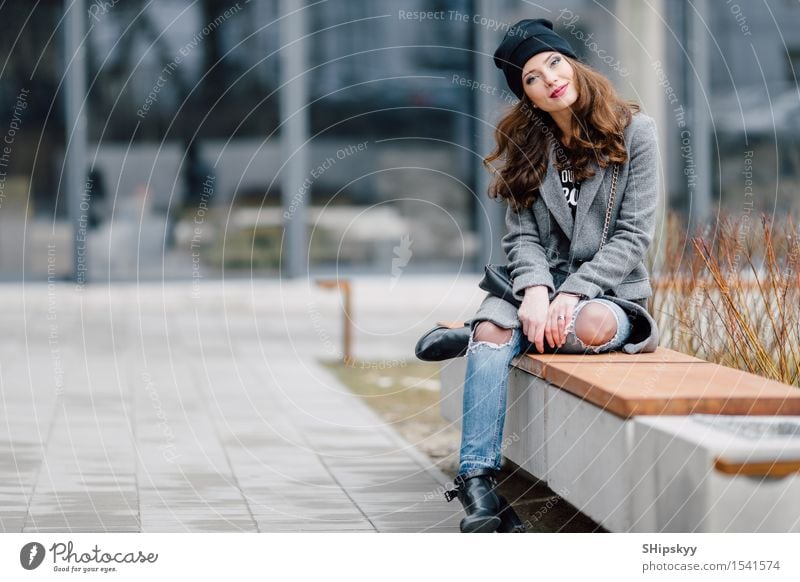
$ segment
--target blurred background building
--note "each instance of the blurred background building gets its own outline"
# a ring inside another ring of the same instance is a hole
[[[492,148],[492,127],[511,102],[490,56],[509,25],[522,18],[549,17],[585,60],[610,77],[622,94],[638,101],[660,126],[665,210],[680,211],[691,225],[710,223],[719,211],[784,213],[798,210],[800,102],[797,75],[800,58],[800,2],[785,0],[767,2],[592,0],[529,3],[516,0],[330,0],[318,2],[279,0],[97,0],[40,2],[11,2],[0,5],[0,128],[4,141],[0,159],[0,277],[7,280],[82,277],[88,280],[350,273],[391,274],[398,266],[408,273],[477,272],[486,261],[503,261],[499,241],[504,231],[502,207],[485,195],[488,179],[480,161]]]

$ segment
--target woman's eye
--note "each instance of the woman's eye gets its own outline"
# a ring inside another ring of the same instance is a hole
[[[554,68],[556,64],[560,62],[561,58],[559,57],[554,57],[550,64],[550,68]],[[535,81],[537,77],[535,76],[531,76],[527,78],[526,77],[525,83],[529,85],[530,84],[534,81]]]

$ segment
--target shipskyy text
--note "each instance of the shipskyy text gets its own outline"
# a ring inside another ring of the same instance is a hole
[[[695,555],[698,546],[683,546],[679,544],[672,546],[667,546],[659,544],[646,544],[642,544],[642,554],[660,554],[663,556],[670,554],[679,554],[684,556],[691,557]]]

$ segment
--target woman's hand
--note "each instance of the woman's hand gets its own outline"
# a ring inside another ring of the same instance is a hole
[[[534,344],[536,348],[540,353],[544,353],[544,346],[543,341],[545,330],[548,320],[549,292],[547,287],[542,285],[538,285],[532,287],[526,288],[524,298],[518,312],[518,316],[521,323],[523,332],[529,341]]]
[[[577,304],[580,300],[579,296],[562,293],[558,293],[551,304],[549,305],[547,317],[547,324],[545,328],[545,335],[548,342],[551,347],[562,346],[566,338],[566,329],[572,319],[574,310]]]

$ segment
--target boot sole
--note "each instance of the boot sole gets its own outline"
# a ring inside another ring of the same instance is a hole
[[[483,517],[470,520],[469,518],[464,518],[460,523],[460,529],[462,533],[491,533],[496,532],[500,525],[501,519],[495,515],[490,517]]]
[[[513,508],[503,496],[499,496],[502,509],[499,514],[502,522],[498,528],[497,533],[526,533],[527,529]]]

